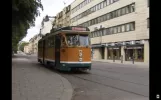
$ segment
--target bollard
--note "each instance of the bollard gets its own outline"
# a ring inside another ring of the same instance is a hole
[[[134,65],[134,55],[132,58],[132,62]]]
[[[121,63],[123,63],[123,55],[121,55]]]
[[[113,62],[115,62],[115,56],[113,56]]]

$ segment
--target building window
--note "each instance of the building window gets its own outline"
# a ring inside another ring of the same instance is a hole
[[[98,10],[98,6],[96,4],[95,9],[96,12]]]
[[[125,7],[121,9],[122,11],[121,10],[122,14],[120,15],[124,15],[125,13]]]
[[[128,6],[124,8],[126,9],[125,10],[125,11],[127,15],[130,11],[130,7]]]
[[[106,15],[103,16],[103,21],[106,21],[107,19]]]
[[[103,32],[103,36],[106,35],[106,29],[104,29]]]
[[[103,7],[103,1],[101,4],[101,10]]]
[[[97,6],[98,10],[101,8],[101,4],[98,4]]]
[[[121,28],[122,32],[125,32],[125,25],[122,25]]]
[[[105,8],[107,6],[107,2],[106,4],[107,1],[104,1],[103,4]]]
[[[84,1],[86,6],[87,3],[87,0]]]
[[[110,0],[106,0],[106,5],[108,6],[110,4]]]
[[[101,36],[100,35],[99,31],[97,31],[97,37]]]
[[[132,12],[136,11],[135,10],[135,4],[131,4],[133,5],[130,5],[131,11]]]
[[[96,10],[96,6],[94,6],[93,9],[94,13]]]
[[[116,16],[116,11],[113,11],[112,14],[113,16],[111,17],[115,18]]]
[[[116,34],[117,32],[117,27],[114,27],[113,30],[114,30],[113,33]]]
[[[113,34],[114,32],[114,30],[112,26],[110,29],[109,27],[110,33],[108,34]]]
[[[108,27],[106,30],[106,35],[109,35],[110,33],[110,31]]]
[[[130,24],[126,24],[125,26],[125,30],[126,32],[130,31]]]
[[[110,13],[105,15],[107,16],[107,20],[111,19],[110,18]]]
[[[117,33],[120,33],[121,31],[121,26],[117,26]]]
[[[100,18],[102,23],[104,20],[104,16],[101,16]]]
[[[121,10],[119,8],[117,11],[117,15],[118,17],[121,16]]]
[[[131,23],[130,24],[130,29],[131,31],[135,30],[135,22]]]

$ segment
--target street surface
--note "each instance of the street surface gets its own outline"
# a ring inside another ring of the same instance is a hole
[[[72,100],[149,100],[149,66],[144,66],[144,67],[137,65],[131,65],[117,64],[98,62],[93,62],[92,69],[91,71],[84,72],[78,71],[80,72],[60,72],[50,69],[48,70],[52,70],[53,74],[57,73],[64,77],[71,83],[74,90]],[[37,56],[27,55],[28,56],[23,56],[34,63],[32,63],[29,65],[36,66],[41,68],[45,67],[39,64],[37,64]],[[51,73],[52,72],[48,73],[46,71],[46,74],[50,74],[47,76],[50,77]],[[46,89],[50,94],[51,90]],[[43,73],[44,68],[40,73]],[[41,74],[40,77],[44,77]],[[48,81],[45,82],[48,83]],[[34,73],[33,76],[34,78]]]
[[[68,80],[55,73],[53,73],[53,71],[41,66],[40,64],[36,62],[35,57],[34,60],[30,59],[31,58],[35,56],[28,57],[21,54],[22,55],[17,55],[13,57],[12,62],[12,100],[71,100],[73,92],[72,86],[71,85]]]

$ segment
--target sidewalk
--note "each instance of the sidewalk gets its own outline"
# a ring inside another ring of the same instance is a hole
[[[12,58],[12,100],[71,100],[73,92],[73,89],[71,85],[68,81],[68,80],[64,78],[58,74],[42,66],[32,62],[30,59],[19,57],[15,55],[17,57]]]
[[[123,63],[121,63],[121,60],[115,60],[115,62],[112,61],[114,60],[107,60],[101,59],[103,60],[92,59],[92,61],[97,62],[103,62],[112,63],[121,64],[132,65],[138,65],[145,66],[149,66],[149,63],[139,62],[134,62],[134,64],[133,63],[132,61],[123,61]]]

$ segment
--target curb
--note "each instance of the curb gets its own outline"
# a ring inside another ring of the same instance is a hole
[[[103,61],[92,60],[92,62],[102,62],[107,63],[120,64],[129,65],[133,65],[146,66],[150,66],[147,64],[141,64],[133,63],[135,64],[127,63],[121,63],[115,62]]]
[[[56,73],[60,78],[62,80],[64,88],[62,95],[60,99],[61,100],[71,100],[73,95],[73,89],[71,83],[66,79],[57,73]]]

